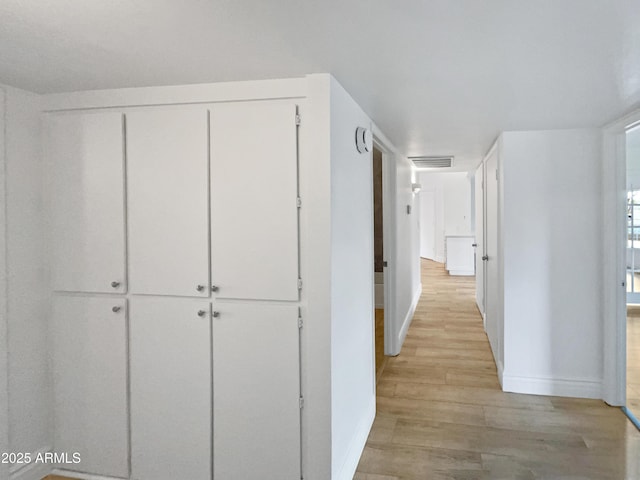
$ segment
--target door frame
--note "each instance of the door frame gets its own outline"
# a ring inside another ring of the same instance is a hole
[[[418,203],[420,206],[419,225],[420,243],[420,257],[435,261],[437,260],[436,245],[436,231],[435,227],[436,219],[436,192],[433,188],[428,190],[421,190],[420,195],[420,199]],[[422,220],[424,220],[423,216],[426,210],[426,203],[425,199],[427,195],[432,195],[433,200],[431,212],[431,217],[433,221],[430,227],[430,235],[433,249],[431,257],[421,255],[428,252],[422,252],[422,238],[424,233]],[[419,183],[422,183],[422,178],[419,176]]]
[[[626,308],[626,206],[627,200],[626,177],[626,130],[640,122],[640,109],[629,114],[603,127],[602,145],[603,151],[602,174],[603,202],[602,220],[603,242],[603,364],[602,395],[605,402],[613,406],[626,406],[626,327],[627,323]]]
[[[483,319],[483,328],[486,333],[486,270],[484,262],[482,258],[486,253],[486,211],[485,166],[485,158],[498,146],[494,144],[487,154],[477,166],[475,172],[474,182],[477,182],[479,172],[481,176],[480,179],[480,192],[476,187],[474,193],[475,196],[474,201],[474,210],[481,212],[481,217],[475,216],[475,242],[477,246],[475,250],[476,284],[476,303]],[[478,292],[481,292],[481,305],[478,304]],[[478,277],[481,277],[481,288],[478,288]],[[478,209],[477,200],[480,199],[481,204]],[[479,225],[481,229],[480,235],[478,235]],[[478,274],[481,269],[481,275]]]
[[[396,249],[397,248],[395,235],[396,229],[396,186],[397,172],[395,158],[395,149],[391,143],[375,124],[371,124],[375,147],[382,152],[382,186],[383,208],[383,257],[387,264],[383,269],[384,287],[384,355],[393,356],[398,354],[400,349],[395,333],[398,321],[396,317]]]

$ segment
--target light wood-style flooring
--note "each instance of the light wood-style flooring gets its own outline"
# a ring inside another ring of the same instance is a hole
[[[501,392],[491,352],[475,303],[474,278],[449,276],[440,263],[422,260],[423,293],[401,354],[390,359],[378,383],[378,413],[357,470],[354,480],[503,480],[523,479],[576,480],[580,479],[621,480],[640,479],[640,434],[619,409],[607,406],[601,401],[512,394]]]
[[[384,309],[375,309],[375,356],[376,378],[376,382],[380,379],[385,367],[388,362],[389,357],[384,355]]]

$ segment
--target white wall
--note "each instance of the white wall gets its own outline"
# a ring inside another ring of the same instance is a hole
[[[31,452],[50,448],[51,442],[50,387],[48,363],[48,337],[46,315],[44,255],[44,238],[41,165],[40,160],[40,97],[19,90],[6,87],[6,219],[8,363],[9,449],[14,452]]]
[[[299,162],[300,193],[304,205],[300,212],[300,235],[301,273],[304,283],[302,294],[304,326],[302,330],[302,370],[301,381],[306,403],[302,412],[303,438],[303,468],[306,478],[313,480],[323,480],[331,477],[332,463],[332,446],[331,355],[331,203],[330,88],[331,83],[328,75],[319,74],[306,77],[308,99],[301,112],[302,122],[300,129]]]
[[[419,231],[420,219],[420,210],[419,196],[412,193],[412,184],[416,179],[412,164],[407,158],[396,153],[392,156],[395,160],[395,236],[395,283],[396,293],[394,303],[394,312],[396,324],[394,325],[393,332],[398,350],[392,354],[399,354],[405,338],[422,291],[420,271],[420,235]],[[407,214],[407,206],[411,206],[411,213]]]
[[[359,154],[355,148],[354,133],[358,125],[370,129],[371,121],[343,88],[332,77],[331,86],[331,317],[332,473],[332,479],[352,479],[375,414],[375,376],[373,342],[374,310],[373,283],[373,215],[372,164],[371,154]]]
[[[435,255],[432,259],[441,263],[445,262],[445,235],[468,235],[472,233],[471,228],[472,205],[471,194],[471,180],[469,174],[465,172],[440,173],[422,172],[419,176],[419,181],[422,185],[422,192],[433,192],[435,199],[435,222],[427,215],[425,205],[422,209],[423,215],[420,222],[421,235],[432,235],[435,231]],[[430,258],[426,252],[421,252],[421,257]]]
[[[8,361],[7,352],[8,348],[7,327],[7,291],[6,287],[7,277],[6,252],[6,199],[5,195],[6,183],[5,142],[5,94],[4,89],[0,88],[0,199],[2,200],[0,210],[0,423],[3,427],[0,431],[0,452],[9,452],[9,444],[8,428],[4,428],[9,425],[8,398]],[[7,480],[9,473],[8,465],[0,463],[0,480]]]
[[[525,132],[505,132],[501,139],[502,182],[504,315],[504,390],[517,392],[601,398],[602,364],[602,266],[600,261],[602,248],[601,233],[601,139],[599,129]]]

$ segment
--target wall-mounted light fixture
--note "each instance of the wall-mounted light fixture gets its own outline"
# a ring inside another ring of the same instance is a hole
[[[421,190],[421,184],[419,183],[412,183],[412,191],[414,194],[418,194]]]
[[[373,139],[372,132],[364,127],[357,127],[355,134],[355,140],[357,151],[361,153],[371,152],[373,148]]]

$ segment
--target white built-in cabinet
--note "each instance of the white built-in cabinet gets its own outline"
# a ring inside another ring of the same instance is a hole
[[[52,360],[54,395],[54,451],[80,454],[81,463],[62,467],[80,472],[124,478],[129,476],[128,457],[129,446],[128,435],[127,396],[127,301],[121,297],[107,297],[56,295],[53,300],[51,320]]]
[[[129,262],[130,289],[131,293],[209,297],[209,280],[208,143],[207,108],[154,108],[126,114],[126,123]]]
[[[249,102],[240,104],[227,104],[216,106],[211,112],[211,206],[212,278],[219,298],[282,300],[298,300],[298,244],[296,106],[290,103],[264,102]]]
[[[62,467],[94,475],[141,480],[299,479],[301,475],[299,276],[297,107],[292,101],[254,101],[221,104],[135,108],[114,112],[78,112],[47,115],[45,151],[52,176],[50,195],[52,206],[52,323],[56,450],[81,451],[82,464]]]
[[[450,275],[471,276],[475,275],[475,254],[474,249],[475,237],[470,235],[445,235],[446,267]]]
[[[46,125],[47,177],[51,183],[50,199],[52,254],[52,288],[56,291],[106,292],[126,292],[125,231],[125,205],[123,113],[104,113],[62,114],[49,117]]]
[[[300,385],[298,308],[294,305],[285,305],[221,302],[215,306],[216,315],[213,319],[214,437],[214,478],[219,479],[267,480],[295,479],[300,477],[300,408],[299,399]],[[242,421],[237,421],[240,414]]]
[[[146,298],[132,298],[130,308],[131,326],[130,330],[131,348],[131,389],[132,479],[174,480],[179,478],[198,479],[211,479],[212,426],[211,322],[209,301],[190,301],[178,298]]]

